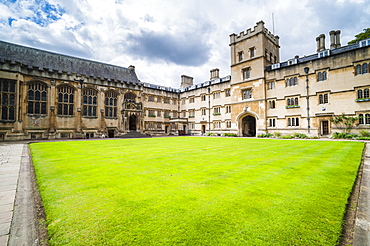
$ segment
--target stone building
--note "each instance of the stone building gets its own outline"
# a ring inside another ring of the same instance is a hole
[[[370,39],[361,41],[355,44],[342,47],[340,43],[340,31],[330,31],[330,48],[325,48],[325,35],[321,34],[317,39],[317,53],[302,57],[298,56],[280,63],[279,37],[268,31],[261,20],[255,27],[239,34],[230,34],[231,68],[231,76],[220,77],[218,68],[210,71],[210,79],[202,83],[194,85],[192,77],[182,75],[180,89],[140,82],[133,66],[126,68],[53,53],[0,41],[0,140],[79,138],[110,137],[121,137],[130,132],[137,132],[155,135],[185,134],[200,135],[210,133],[220,135],[227,133],[253,137],[259,134],[279,132],[283,134],[302,133],[312,136],[330,136],[334,131],[342,131],[329,120],[337,115],[359,116],[353,131],[358,132],[362,129],[370,130],[370,76],[369,72],[370,60]]]

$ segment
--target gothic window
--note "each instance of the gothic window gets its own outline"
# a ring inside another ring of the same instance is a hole
[[[364,115],[363,114],[359,114],[359,124],[364,124]]]
[[[33,114],[38,115],[43,114],[43,115],[47,114],[47,85],[41,82],[33,82],[28,84],[28,102],[27,113],[29,114]]]
[[[365,114],[365,124],[370,124],[370,114]]]
[[[97,91],[93,89],[85,89],[83,92],[83,116],[88,117],[96,117],[97,115]]]
[[[107,91],[109,92],[105,93],[105,117],[110,118],[116,118],[117,116],[117,93],[113,91]]]
[[[288,87],[293,86],[297,86],[298,84],[298,79],[297,77],[294,77],[286,79],[286,86]]]
[[[63,86],[58,87],[58,96],[57,113],[58,115],[69,116],[73,116],[74,112],[74,90],[72,87],[65,85],[61,85]]]
[[[357,97],[358,99],[362,99],[363,97],[363,91],[362,90],[358,90],[357,93],[358,96]]]
[[[356,64],[356,74],[358,75],[362,74],[362,67],[359,63],[357,66]]]
[[[14,121],[15,119],[15,110],[16,86],[16,81],[8,80],[0,80],[0,87],[1,115],[1,121]]]
[[[320,94],[319,97],[319,104],[324,104],[328,103],[328,93],[323,93],[325,94]]]
[[[362,66],[362,70],[363,74],[369,73],[368,72],[368,64],[366,63],[365,62]]]
[[[369,89],[364,89],[364,98],[370,98],[369,93]]]

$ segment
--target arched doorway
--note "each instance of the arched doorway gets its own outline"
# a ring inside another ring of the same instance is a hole
[[[201,129],[201,133],[204,134],[206,131],[206,125],[202,125]]]
[[[248,115],[242,119],[242,135],[248,137],[255,137],[256,135],[256,120],[254,116]]]
[[[129,130],[137,131],[136,130],[136,125],[137,119],[136,115],[132,114],[129,118]]]

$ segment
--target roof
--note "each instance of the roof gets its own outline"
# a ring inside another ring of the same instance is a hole
[[[18,63],[31,69],[35,69],[53,71],[59,72],[74,73],[91,77],[99,77],[106,79],[128,82],[135,83],[139,83],[135,70],[123,67],[103,63],[59,54],[47,51],[37,49],[0,41],[0,62],[10,61],[12,63]]]

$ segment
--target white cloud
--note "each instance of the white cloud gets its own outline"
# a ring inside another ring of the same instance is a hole
[[[342,44],[346,43],[356,34],[370,26],[368,15],[370,10],[365,0],[270,0],[266,1],[250,0],[218,0],[212,1],[192,0],[182,1],[160,0],[143,1],[129,0],[19,0],[14,3],[5,4],[0,0],[0,35],[3,40],[94,60],[111,63],[122,66],[135,65],[138,76],[142,81],[175,87],[179,86],[181,74],[192,76],[197,84],[209,79],[209,70],[218,67],[222,76],[229,75],[230,68],[229,34],[238,33],[254,26],[257,21],[264,20],[266,27],[272,32],[272,12],[275,17],[275,33],[280,36],[281,58],[285,60],[298,55],[309,55],[316,51],[315,38],[322,33],[328,34],[330,30],[342,30]],[[37,2],[44,5],[37,7]]]

